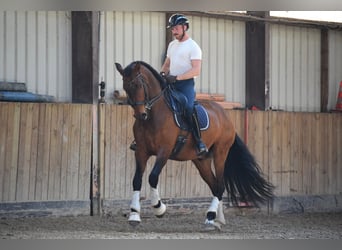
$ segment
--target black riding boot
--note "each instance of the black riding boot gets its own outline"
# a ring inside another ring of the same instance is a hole
[[[198,150],[198,156],[199,156],[208,152],[208,150],[206,146],[201,139],[201,133],[196,110],[195,109],[192,115],[192,125],[193,123],[192,129],[193,127],[192,131],[194,138],[195,138]]]

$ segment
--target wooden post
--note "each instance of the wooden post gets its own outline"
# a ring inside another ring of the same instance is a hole
[[[326,29],[322,29],[321,32],[321,112],[327,112],[328,110],[328,105],[329,85],[329,71],[328,73],[329,65],[329,47],[328,30]]]
[[[72,21],[72,101],[78,103],[93,103],[98,101],[98,69],[99,61],[98,57],[99,41],[99,12],[85,11],[72,11],[71,15]]]
[[[250,109],[253,105],[262,110],[268,109],[269,97],[269,76],[268,78],[269,71],[268,64],[269,62],[268,57],[269,53],[268,30],[268,24],[261,20],[257,20],[255,21],[250,21],[246,22],[246,106]],[[261,17],[261,18],[269,16],[269,12],[254,11],[252,12],[246,12],[249,14],[255,16]]]
[[[98,109],[99,89],[99,33],[100,13],[93,11],[72,11],[71,19],[72,17],[72,101],[78,103],[93,103],[93,125],[92,130],[93,134],[92,143],[92,157],[90,169],[91,169],[91,181],[90,194],[91,208],[90,206],[91,215],[100,214],[101,210],[100,203],[100,195],[99,170],[99,165],[98,158],[101,153],[98,139],[99,137],[99,126],[98,119],[99,113]]]

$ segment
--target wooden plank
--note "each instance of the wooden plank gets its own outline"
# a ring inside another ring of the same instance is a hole
[[[95,150],[100,148],[99,147],[99,132],[100,134],[98,118],[99,112],[98,104],[93,104],[91,109],[92,111],[92,128],[93,128],[91,132],[92,133],[91,158],[92,156],[91,177],[90,197],[91,199],[91,215],[99,215],[101,210],[101,204],[99,197],[99,169],[100,171],[99,164],[99,154],[100,150]]]
[[[312,135],[311,133],[312,140],[311,144],[312,162],[311,161],[312,169],[312,173],[311,177],[312,187],[310,194],[321,194],[322,188],[321,190],[322,185],[321,172],[320,163],[321,165],[321,145],[319,144],[323,143],[321,140],[321,127],[322,125],[321,116],[317,114],[314,114],[312,123],[309,125],[312,126]]]
[[[17,179],[18,163],[19,145],[20,125],[20,116],[21,112],[20,107],[20,103],[15,103],[14,106],[14,113],[10,114],[14,116],[13,131],[13,139],[12,137],[13,142],[13,146],[11,150],[12,155],[11,160],[11,176],[10,183],[11,181],[10,190],[10,196],[11,200],[15,200],[16,198],[16,189]]]
[[[132,183],[133,178],[135,171],[136,166],[135,159],[135,155],[133,151],[129,149],[129,145],[130,145],[134,138],[133,133],[133,125],[135,121],[135,119],[133,116],[133,110],[129,107],[128,109],[127,107],[128,118],[127,129],[126,127],[127,133],[127,145],[125,145],[126,151],[127,160],[126,161],[126,167],[129,171],[126,178],[128,178],[126,181],[127,189],[126,193],[126,197],[131,198],[132,190],[133,190]]]
[[[81,105],[70,105],[71,118],[71,122],[70,127],[68,132],[69,140],[69,155],[68,160],[69,162],[67,172],[67,194],[68,199],[78,199],[78,186],[77,184],[78,180],[79,164],[80,134],[80,127]]]
[[[50,141],[50,149],[49,166],[48,181],[49,179],[48,186],[48,200],[58,200],[60,197],[60,193],[61,189],[60,184],[61,171],[62,149],[62,132],[61,128],[63,123],[63,108],[58,104],[50,104],[51,108],[51,118]]]
[[[290,194],[290,182],[291,168],[290,163],[291,153],[291,149],[293,142],[290,137],[290,121],[292,113],[285,112],[281,112],[283,113],[280,113],[282,118],[282,124],[280,128],[279,126],[279,131],[282,131],[282,163],[282,195],[286,195]]]
[[[122,118],[124,122],[122,124],[122,130],[123,128],[122,136],[123,134],[122,143],[123,147],[122,148],[122,155],[124,156],[123,163],[125,167],[124,168],[125,171],[123,185],[124,191],[125,189],[124,197],[129,197],[131,196],[132,184],[131,169],[135,169],[134,165],[128,165],[127,158],[129,153],[131,153],[127,151],[130,151],[129,146],[132,141],[128,139],[128,134],[130,134],[129,130],[131,130],[132,126],[130,120],[132,117],[132,111],[130,107],[126,106],[127,107],[122,107]]]
[[[256,111],[248,111],[248,120],[250,121],[248,124],[248,147],[251,152],[260,166],[262,171],[267,173],[267,169],[266,168],[267,164],[265,161],[264,156],[264,152],[265,148],[264,143],[268,141],[266,139],[265,141],[265,136],[264,129],[266,126],[264,117],[265,117],[264,112]]]
[[[50,140],[51,118],[51,105],[41,104],[40,107],[39,119],[38,142],[37,174],[36,192],[36,200],[48,200],[48,182],[49,168],[50,146]]]
[[[7,128],[6,147],[5,166],[3,180],[3,199],[7,201],[15,201],[16,191],[17,174],[18,160],[19,138],[20,109],[20,105],[17,103],[13,103],[9,105],[7,120],[8,123]]]
[[[110,167],[113,167],[111,161],[110,157],[111,153],[109,149],[107,153],[107,148],[110,148],[111,144],[110,135],[112,128],[106,124],[107,120],[110,120],[111,111],[107,112],[107,105],[103,104],[98,104],[98,129],[99,133],[98,138],[98,148],[99,148],[98,152],[99,174],[99,189],[100,197],[104,199],[108,197],[109,192],[106,192],[110,186],[108,180],[110,180],[112,177],[109,171],[107,171],[107,167],[110,171]]]
[[[301,117],[303,129],[301,131],[301,136],[303,144],[302,145],[302,154],[301,158],[302,164],[302,186],[303,194],[311,194],[312,192],[312,181],[311,177],[312,173],[312,159],[311,154],[312,156],[312,150],[311,145],[313,140],[312,136],[313,130],[312,122],[314,121],[313,116],[315,115],[306,113],[301,116]]]
[[[116,141],[116,135],[118,132],[119,121],[117,124],[117,114],[119,111],[116,107],[112,106],[108,106],[109,115],[106,111],[106,128],[107,128],[107,123],[110,130],[111,129],[109,138],[110,138],[109,146],[109,151],[108,153],[110,157],[110,163],[108,167],[109,167],[110,179],[108,182],[110,190],[109,189],[108,196],[106,193],[106,197],[115,198],[120,198],[120,186],[119,182],[120,182],[119,168],[123,167],[120,162],[117,161],[118,157],[118,153]],[[108,124],[107,122],[107,118],[108,120]]]
[[[218,104],[225,109],[230,109],[241,108],[243,107],[241,103],[235,102],[225,102],[221,101],[223,102],[217,102],[217,104]]]
[[[198,93],[197,91],[196,95],[196,99],[200,101],[202,100],[205,101],[203,100],[209,101],[224,102],[225,100],[225,96],[224,94],[220,94],[214,93],[215,94],[205,93]]]
[[[9,106],[11,104],[7,103],[1,103],[0,108],[0,118],[1,116],[0,123],[0,128],[1,126],[0,133],[0,184],[0,201],[5,201],[5,192],[6,188],[4,184],[5,183],[6,161],[6,148],[7,134]]]
[[[44,165],[43,161],[45,149],[44,140],[46,137],[44,133],[43,134],[45,123],[45,113],[46,105],[41,104],[39,108],[39,116],[38,135],[37,160],[36,177],[35,198],[35,200],[42,200],[42,187],[43,177],[44,179],[43,172]]]
[[[190,162],[186,162],[184,166],[185,174],[184,173],[185,177],[186,187],[184,189],[184,195],[181,197],[191,197],[192,195],[191,190],[192,192],[192,180],[191,178],[192,174],[192,170],[196,169],[195,168]],[[197,172],[197,169],[196,170]]]
[[[29,185],[30,177],[29,173],[30,167],[31,145],[32,135],[32,125],[33,107],[33,103],[27,104],[21,104],[20,107],[21,111],[20,122],[20,132],[19,145],[18,164],[17,182],[16,195],[16,201],[25,201],[29,199]]]
[[[245,111],[231,110],[227,110],[225,111],[229,118],[233,123],[237,133],[240,135],[241,139],[245,140],[244,139],[244,135],[245,129],[244,125],[245,117]]]
[[[32,117],[32,129],[31,134],[30,157],[29,178],[29,183],[28,200],[35,200],[36,198],[36,186],[37,174],[36,169],[37,171],[38,153],[38,142],[39,124],[40,104],[33,104]]]
[[[332,114],[328,115],[328,123],[326,129],[327,129],[328,137],[326,141],[328,142],[329,148],[328,154],[327,157],[328,162],[326,163],[328,164],[327,169],[327,190],[326,190],[328,194],[334,194],[337,189],[338,191],[338,164],[337,166],[338,159],[338,155],[340,151],[342,150],[338,151],[338,138],[337,136],[338,134],[335,128],[335,122],[339,121],[338,120],[338,115],[336,114]]]
[[[292,194],[296,195],[297,194],[301,194],[302,192],[301,180],[300,180],[302,173],[301,150],[302,150],[301,125],[300,113],[292,113],[290,119],[290,125],[289,123],[290,129],[291,151],[289,164],[290,170],[289,168],[290,174],[290,181],[289,194],[291,195]]]
[[[92,137],[91,133],[92,133],[92,105],[81,105],[81,121],[80,126],[81,124],[80,145],[80,161],[79,172],[78,195],[78,199],[85,200],[89,198],[90,184],[90,179],[91,159],[92,159],[91,155]]]
[[[126,197],[126,171],[127,168],[126,163],[126,147],[121,145],[127,145],[126,141],[127,119],[127,106],[119,106],[116,118],[117,133],[116,140],[117,160],[116,158],[118,166],[123,166],[118,169],[119,171],[117,172],[118,176],[120,176],[118,184],[119,186],[116,185],[117,191],[118,192],[119,191],[122,198]]]
[[[62,142],[61,171],[61,192],[60,190],[61,196],[59,197],[63,200],[67,200],[68,198],[68,189],[67,185],[68,185],[67,179],[69,164],[69,151],[70,153],[69,142],[70,138],[69,137],[69,129],[71,129],[71,117],[72,115],[70,111],[70,106],[73,104],[64,104],[63,107],[63,119],[62,134],[62,138],[63,138]]]
[[[181,181],[180,192],[179,197],[186,197],[188,186],[188,168],[193,168],[192,167],[191,165],[188,167],[187,162],[184,162],[181,166],[181,173],[180,177]]]
[[[320,189],[319,192],[320,194],[324,194],[328,193],[328,180],[329,158],[329,152],[331,148],[331,138],[329,138],[329,128],[328,124],[329,114],[324,113],[326,114],[320,114],[321,119],[320,120],[320,137],[319,148],[320,152],[317,153],[320,155],[319,163],[318,167],[319,167],[319,180],[320,186],[319,184]]]
[[[272,169],[271,174],[271,181],[275,187],[275,192],[274,190],[275,195],[282,195],[282,178],[281,174],[282,170],[282,160],[281,155],[282,157],[281,144],[281,136],[282,121],[279,112],[271,112],[270,115],[270,136],[271,138],[269,151],[270,149],[270,168]]]

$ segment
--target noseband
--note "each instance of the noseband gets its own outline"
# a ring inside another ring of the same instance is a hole
[[[132,100],[132,99],[128,94],[127,97],[127,101],[129,105],[133,108],[140,105],[144,105],[146,110],[149,111],[150,111],[155,102],[162,96],[165,90],[164,88],[157,96],[156,96],[150,99],[149,97],[148,90],[148,86],[142,74],[140,72],[135,76],[136,77],[126,84],[130,90],[131,89],[136,87],[134,86],[139,86],[140,84],[143,88],[144,92],[144,99],[145,100],[136,102]],[[133,93],[136,94],[136,91]]]

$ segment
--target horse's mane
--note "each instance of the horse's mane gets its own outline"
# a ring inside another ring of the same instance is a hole
[[[164,78],[150,65],[147,63],[143,61],[135,61],[131,63],[124,69],[124,74],[128,76],[129,75],[131,75],[133,69],[135,64],[138,63],[139,63],[144,66],[149,70],[151,71],[154,76],[158,80],[160,84],[162,89],[164,89],[167,85]]]

